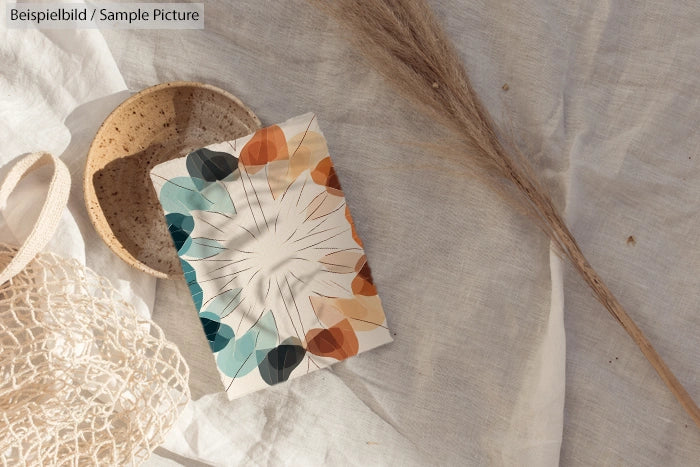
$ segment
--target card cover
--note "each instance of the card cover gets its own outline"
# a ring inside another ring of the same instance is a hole
[[[384,344],[392,340],[362,244],[356,230],[315,114],[306,114],[233,141],[214,144],[154,167],[151,174],[189,288],[227,393],[232,398],[306,374]]]

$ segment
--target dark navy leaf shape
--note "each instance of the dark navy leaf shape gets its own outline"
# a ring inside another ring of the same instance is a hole
[[[201,148],[188,154],[186,160],[186,168],[191,177],[211,182],[219,180],[223,180],[234,172],[238,167],[238,159],[232,155],[224,152],[216,152],[205,148]]]
[[[225,324],[220,323],[218,316],[212,313],[204,312],[199,315],[200,321],[211,348],[212,352],[217,352],[226,347],[231,340],[235,337],[232,328]]]
[[[166,221],[170,234],[177,249],[179,251],[187,240],[194,227],[194,219],[190,216],[184,215],[180,213],[170,213],[166,215]]]
[[[304,358],[306,351],[302,346],[290,344],[282,344],[277,347],[269,351],[265,357],[258,366],[259,371],[262,378],[267,384],[272,385],[285,381],[289,378],[294,369],[301,363]]]

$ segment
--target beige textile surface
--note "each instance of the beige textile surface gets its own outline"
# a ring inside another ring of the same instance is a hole
[[[373,270],[396,342],[327,370],[229,403],[223,394],[207,394],[189,406],[165,444],[175,459],[190,458],[215,465],[422,465],[501,465],[694,465],[700,457],[700,435],[627,336],[595,300],[577,277],[550,254],[547,240],[479,183],[462,177],[418,143],[430,140],[436,129],[387,87],[339,36],[335,25],[302,1],[267,2],[205,2],[205,31],[104,31],[104,36],[125,82],[131,91],[167,80],[188,79],[212,83],[236,94],[268,125],[309,110],[318,114]],[[700,399],[700,235],[700,61],[700,6],[695,2],[527,1],[440,1],[431,2],[467,64],[476,88],[497,121],[511,128],[515,140],[547,177],[583,250],[695,399]],[[219,390],[186,290],[179,284],[159,281],[154,317],[177,343],[192,368],[193,393],[201,395]]]
[[[423,168],[438,156],[415,145],[436,131],[386,86],[338,36],[335,25],[303,2],[251,2],[206,2],[204,32],[109,32],[105,36],[130,89],[172,79],[202,80],[219,85],[241,97],[268,125],[308,109],[318,113],[370,259],[391,326],[397,333],[393,344],[324,372],[235,402],[224,402],[223,396],[206,396],[195,403],[200,426],[185,423],[179,451],[213,463],[295,464],[325,460],[351,464],[370,463],[514,464],[545,465],[564,464],[689,465],[700,459],[700,434],[626,335],[569,269],[549,254],[547,240],[479,184],[457,175],[451,167]],[[500,123],[511,127],[514,138],[546,176],[585,252],[696,400],[700,398],[700,274],[700,134],[700,35],[700,7],[694,2],[527,1],[523,2],[451,1],[431,2],[465,60],[477,90]],[[163,322],[184,312],[185,294],[160,281],[155,317]],[[182,349],[187,357],[201,359],[203,350],[197,341],[197,349]],[[562,352],[565,327],[567,352]]]

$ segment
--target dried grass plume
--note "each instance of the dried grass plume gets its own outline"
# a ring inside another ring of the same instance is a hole
[[[349,33],[352,40],[367,59],[398,91],[448,130],[454,143],[462,148],[462,163],[483,179],[495,190],[528,214],[547,235],[562,255],[568,258],[598,299],[632,338],[668,387],[694,421],[700,428],[700,410],[689,395],[618,301],[586,259],[549,195],[524,157],[515,149],[503,143],[496,126],[475,92],[460,58],[424,0],[375,0],[368,2],[357,0],[338,0],[331,2],[309,0],[335,18]]]

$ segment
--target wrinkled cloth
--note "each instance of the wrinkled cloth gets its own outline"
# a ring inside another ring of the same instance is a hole
[[[101,240],[90,223],[83,197],[83,174],[87,150],[102,120],[128,95],[124,81],[100,32],[87,30],[38,31],[34,30],[9,30],[0,26],[0,61],[3,65],[0,77],[0,176],[4,176],[14,160],[20,155],[37,151],[46,151],[60,157],[70,170],[72,181],[70,198],[57,231],[45,250],[77,260],[108,278],[124,297],[132,303],[141,316],[150,317],[155,297],[155,280],[136,271],[117,258]],[[8,200],[7,207],[0,215],[0,241],[19,245],[29,233],[46,194],[48,177],[41,174],[28,176]]]
[[[442,160],[440,147],[423,144],[440,134],[433,123],[396,95],[339,34],[337,26],[305,2],[206,2],[204,31],[102,31],[121,76],[131,91],[169,80],[198,80],[217,85],[239,96],[267,125],[313,108],[321,121],[381,295],[394,343],[314,374],[230,402],[225,399],[204,335],[191,333],[197,316],[184,282],[158,281],[153,314],[192,366],[192,391],[202,397],[190,404],[150,465],[621,465],[693,465],[700,457],[700,433],[626,334],[595,299],[570,266],[558,259],[541,233],[482,184],[465,176],[457,165]],[[585,253],[691,395],[700,400],[700,314],[700,236],[700,153],[699,6],[694,3],[576,1],[558,4],[536,0],[521,3],[443,0],[430,2],[462,56],[479,96],[543,176]],[[34,77],[4,69],[0,126],[20,108],[40,106],[41,115],[23,119],[2,133],[4,141],[22,142],[3,155],[29,151],[45,137],[41,118],[66,118],[55,106],[75,107],[95,99],[109,76],[93,75],[91,88],[66,103],[53,97],[78,78],[38,67]],[[77,54],[54,62],[86,70],[90,60],[80,55],[102,39],[91,31],[87,36],[56,32],[36,55]],[[23,76],[13,91],[26,96],[7,101],[7,76]],[[3,59],[22,44],[2,42]],[[92,242],[87,257],[98,258],[104,246]],[[21,54],[14,62],[29,68],[33,55]],[[70,130],[54,131],[56,140],[68,144]],[[33,87],[36,80],[51,81],[44,89]]]

